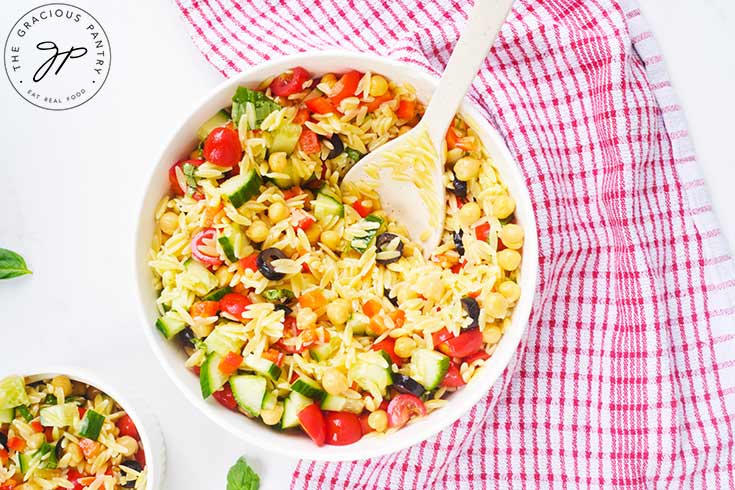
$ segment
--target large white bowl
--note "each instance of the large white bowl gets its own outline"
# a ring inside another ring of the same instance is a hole
[[[36,382],[44,380],[49,380],[56,376],[61,375],[67,376],[73,381],[78,381],[96,388],[113,399],[127,414],[133,421],[139,434],[145,455],[148,474],[146,490],[158,490],[163,488],[166,462],[164,439],[156,418],[148,408],[141,400],[122,395],[119,391],[93,374],[83,369],[53,366],[32,371],[16,372],[1,370],[0,379],[13,375],[23,376],[27,382]]]
[[[200,102],[169,138],[148,179],[139,214],[139,221],[135,242],[135,265],[144,331],[163,367],[189,400],[207,416],[229,432],[264,449],[296,458],[332,461],[361,459],[391,453],[425,440],[457,420],[485,395],[504,370],[517,348],[527,324],[535,288],[537,272],[537,243],[536,226],[530,199],[522,175],[501,137],[473,106],[465,101],[459,113],[476,129],[517,203],[516,218],[526,233],[520,283],[522,293],[512,317],[512,327],[506,331],[492,358],[467,386],[452,395],[449,403],[443,408],[389,436],[364,438],[353,445],[317,447],[306,435],[278,431],[222,407],[213,399],[203,400],[200,393],[199,381],[184,365],[185,355],[176,343],[166,341],[153,327],[158,314],[155,306],[156,292],[152,286],[152,273],[146,265],[154,228],[154,214],[156,205],[169,189],[168,170],[173,163],[185,157],[198,142],[196,132],[199,126],[218,110],[231,104],[231,98],[238,85],[255,86],[261,81],[295,66],[302,66],[311,73],[342,72],[351,69],[380,73],[398,82],[408,82],[415,87],[420,100],[427,102],[436,84],[436,79],[412,65],[373,55],[342,51],[320,51],[287,56],[255,66],[221,83]]]

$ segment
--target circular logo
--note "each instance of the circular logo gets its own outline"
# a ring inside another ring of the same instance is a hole
[[[14,25],[5,43],[4,62],[7,75],[16,92],[33,105],[47,110],[65,110],[80,106],[92,98],[101,88],[109,73],[111,57],[109,39],[98,21],[90,14],[81,8],[63,3],[51,3],[37,7],[23,15]]]

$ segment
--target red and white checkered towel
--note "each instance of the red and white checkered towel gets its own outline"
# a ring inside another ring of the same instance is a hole
[[[364,462],[331,464],[300,462],[294,475],[292,489],[589,488],[734,489],[735,372],[735,270],[712,210],[687,132],[686,123],[666,73],[659,49],[633,0],[518,0],[468,96],[500,131],[524,173],[534,204],[540,240],[540,282],[527,336],[520,352],[486,398],[455,424],[428,441],[392,455]],[[266,59],[309,49],[336,47],[375,52],[412,63],[437,75],[442,71],[470,7],[460,0],[306,0],[237,2],[233,0],[176,0],[201,53],[226,76]]]

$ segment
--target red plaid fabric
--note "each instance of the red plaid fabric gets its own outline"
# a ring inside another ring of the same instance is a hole
[[[666,74],[658,46],[632,0],[518,0],[511,15],[468,96],[500,131],[524,173],[534,203],[540,240],[540,283],[526,340],[503,378],[472,411],[438,436],[394,455],[363,462],[330,464],[301,461],[294,474],[293,489],[585,488],[735,489],[733,458],[735,407],[735,272],[727,247],[717,225],[688,135],[685,121]],[[411,63],[438,75],[446,62],[470,7],[461,1],[377,0],[293,0],[283,3],[176,0],[194,40],[206,58],[226,76],[271,57],[327,46],[372,51]]]

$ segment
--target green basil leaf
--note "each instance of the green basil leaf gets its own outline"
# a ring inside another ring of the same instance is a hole
[[[227,490],[259,490],[260,480],[259,477],[248,464],[245,458],[241,457],[230,469],[227,476]]]
[[[6,249],[0,248],[0,279],[9,279],[27,274],[31,274],[31,272],[27,267],[25,260],[18,254],[12,251]]]

